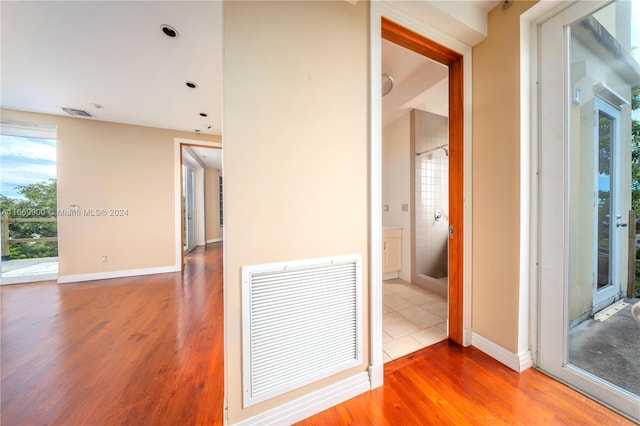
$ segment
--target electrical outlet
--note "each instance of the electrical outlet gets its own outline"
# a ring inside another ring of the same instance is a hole
[[[401,210],[406,212],[407,211],[409,210],[409,205],[407,204],[402,204],[401,206]]]
[[[101,262],[103,263],[107,263],[107,256],[102,256],[101,258]]]

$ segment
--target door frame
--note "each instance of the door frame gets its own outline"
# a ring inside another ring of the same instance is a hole
[[[464,205],[463,186],[464,125],[463,104],[464,85],[463,78],[463,56],[459,53],[419,34],[383,16],[381,26],[382,38],[436,61],[448,67],[449,77],[449,113],[448,117],[449,135],[449,248],[448,261],[449,265],[448,286],[448,332],[449,338],[458,344],[462,344],[462,298],[463,290],[462,285],[463,269],[462,265],[464,240],[463,203]]]
[[[218,142],[187,139],[185,138],[174,138],[174,219],[175,263],[173,268],[177,271],[184,271],[184,251],[183,247],[184,235],[183,236],[184,229],[182,225],[183,218],[182,199],[182,150],[183,146],[197,146],[211,148],[222,149],[222,143]]]
[[[427,56],[449,67],[449,83],[450,205],[451,221],[454,227],[454,244],[449,250],[449,338],[465,347],[471,343],[471,168],[471,47],[453,38],[439,32],[432,27],[383,2],[375,2],[371,4],[370,23],[370,96],[371,102],[370,201],[371,317],[371,358],[370,375],[373,388],[382,384],[382,261],[381,257],[382,235],[382,161],[381,156],[382,136],[381,67],[381,42],[383,38]]]

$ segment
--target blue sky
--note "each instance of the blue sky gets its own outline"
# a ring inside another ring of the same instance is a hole
[[[39,182],[56,177],[56,140],[24,137],[0,135],[0,194],[14,198],[23,198],[16,190],[16,186]]]

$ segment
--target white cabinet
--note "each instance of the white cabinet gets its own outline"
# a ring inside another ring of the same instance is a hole
[[[382,259],[383,261],[383,273],[398,272],[402,269],[402,228],[384,228],[382,233],[383,247]]]

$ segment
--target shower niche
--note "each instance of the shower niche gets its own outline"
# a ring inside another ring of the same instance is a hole
[[[411,282],[430,291],[447,297],[448,285],[449,184],[448,117],[419,110],[412,110],[410,115],[411,123],[411,192],[414,198],[411,214],[411,227],[413,231],[411,237]]]

